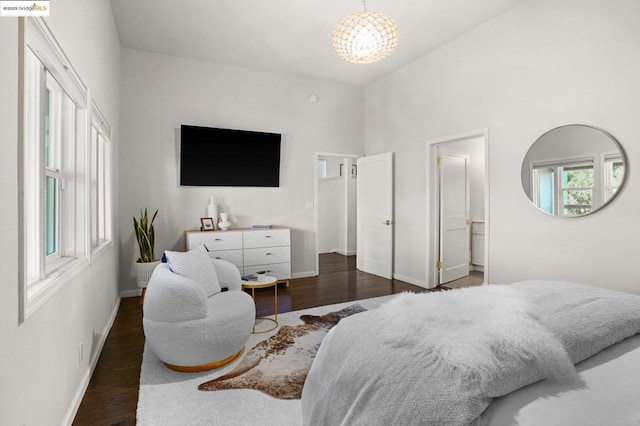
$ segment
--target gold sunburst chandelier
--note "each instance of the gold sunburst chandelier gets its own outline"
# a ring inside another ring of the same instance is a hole
[[[399,36],[398,25],[390,16],[377,12],[367,12],[366,0],[362,0],[364,11],[352,14],[341,21],[334,27],[332,34],[332,45],[337,54],[347,62],[356,63],[371,63],[379,61],[391,54],[398,44]]]

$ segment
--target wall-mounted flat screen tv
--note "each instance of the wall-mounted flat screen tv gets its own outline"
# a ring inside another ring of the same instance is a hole
[[[180,186],[233,186],[256,187],[279,187],[281,134],[181,125],[180,175]]]

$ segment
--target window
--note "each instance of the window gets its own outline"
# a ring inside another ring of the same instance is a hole
[[[568,216],[583,215],[591,212],[593,208],[594,174],[593,163],[587,164],[564,166],[560,166],[559,170],[561,178],[562,204],[562,216]]]
[[[594,192],[596,185],[594,178],[594,165],[592,160],[577,160],[555,163],[546,163],[533,166],[532,176],[534,199],[538,207],[547,213],[565,216],[575,216],[590,213],[594,207]]]
[[[605,197],[605,201],[612,197],[619,189],[624,177],[625,172],[624,167],[624,163],[621,155],[617,154],[605,155],[604,165],[605,177],[604,176],[605,185],[605,189],[604,193]]]
[[[24,43],[20,48],[22,73],[19,115],[21,131],[19,149],[20,165],[19,170],[21,226],[20,233],[20,322],[24,320],[54,294],[65,283],[88,265],[89,234],[87,228],[89,210],[86,206],[89,198],[89,158],[90,148],[89,140],[90,118],[86,107],[89,103],[88,91],[41,18],[19,20]],[[96,174],[105,182],[98,182],[98,196],[106,208],[110,208],[108,200],[109,153],[105,147],[108,126],[102,125],[96,131],[104,136],[98,140],[99,147]],[[103,228],[98,231],[104,240],[110,231],[106,224],[108,213],[101,213]]]
[[[44,175],[45,179],[44,192],[44,217],[45,253],[47,265],[55,265],[54,261],[61,257],[63,240],[60,236],[60,219],[62,199],[62,168],[69,174],[73,173],[73,168],[63,163],[62,153],[73,147],[75,140],[74,124],[75,120],[75,106],[71,100],[48,72],[44,71],[46,80],[44,91],[44,114],[43,118],[44,134]],[[37,144],[37,139],[32,142]],[[49,267],[49,271],[53,268]]]
[[[323,157],[319,157],[318,160],[317,168],[318,174],[318,178],[322,179],[327,177],[327,159]]]
[[[549,214],[554,214],[555,210],[555,199],[556,201],[555,192],[555,168],[543,167],[538,168],[534,168],[532,173],[533,177],[532,182],[534,186],[533,191],[535,203],[540,209]]]
[[[109,139],[110,129],[95,106],[92,109],[91,140],[91,159],[90,163],[91,175],[90,193],[91,215],[91,242],[92,252],[108,243],[111,238],[111,197],[110,199],[111,187],[110,146]]]
[[[63,270],[65,266],[79,255],[76,245],[77,234],[82,231],[72,222],[81,207],[77,199],[78,164],[76,160],[76,147],[79,139],[78,116],[83,113],[31,49],[27,49],[25,61],[25,128],[23,173],[25,225],[24,243],[27,253],[25,258],[27,295],[31,297],[43,289],[45,280],[52,278]]]
[[[542,210],[548,213],[563,216],[578,216],[590,213],[606,203],[618,190],[624,178],[624,163],[621,155],[617,153],[608,155],[599,154],[588,158],[579,158],[537,163],[532,164],[532,193],[535,204]]]

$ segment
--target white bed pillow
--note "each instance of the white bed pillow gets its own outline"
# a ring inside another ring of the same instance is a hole
[[[170,268],[174,273],[190,279],[203,287],[207,298],[222,291],[216,271],[204,246],[199,246],[189,252],[165,251],[166,258]]]
[[[603,349],[640,332],[640,296],[602,288],[569,282],[553,281],[523,281],[510,285],[526,296],[531,303],[536,306],[546,327],[555,334],[565,347],[574,364],[589,358]]]

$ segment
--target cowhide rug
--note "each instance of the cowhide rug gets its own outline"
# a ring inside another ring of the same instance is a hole
[[[275,335],[266,340],[260,342],[247,352],[242,360],[235,369],[216,379],[201,384],[198,388],[202,390],[245,389],[254,389],[278,399],[300,399],[305,380],[314,358],[323,339],[331,328],[337,324],[341,319],[367,310],[358,304],[354,304],[336,312],[331,312],[321,316],[303,315],[300,318],[305,324],[294,326],[282,326]]]

